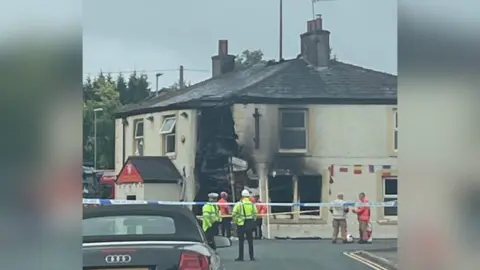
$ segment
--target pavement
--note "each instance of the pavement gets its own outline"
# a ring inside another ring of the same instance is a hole
[[[247,244],[245,243],[246,260],[243,262],[235,262],[234,260],[238,254],[238,242],[234,241],[233,246],[228,248],[218,249],[226,270],[274,269],[279,270],[289,270],[293,269],[314,270],[324,269],[333,270],[364,270],[371,269],[382,270],[387,269],[373,262],[366,262],[354,252],[367,249],[379,251],[391,249],[396,246],[397,240],[376,240],[371,244],[332,244],[330,240],[299,240],[291,239],[289,240],[254,240],[256,261],[249,261]],[[353,256],[349,255],[356,254]]]

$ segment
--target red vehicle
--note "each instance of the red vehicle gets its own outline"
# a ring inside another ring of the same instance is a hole
[[[115,185],[116,175],[114,170],[105,170],[98,173],[102,173],[101,174],[99,182],[102,192],[102,199],[114,199],[115,197]]]

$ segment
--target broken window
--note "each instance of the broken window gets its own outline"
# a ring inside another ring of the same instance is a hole
[[[306,110],[302,110],[282,109],[280,112],[280,135],[279,133],[280,141],[280,146],[279,144],[281,150],[306,150],[307,146],[307,131]]]
[[[322,185],[322,178],[319,174],[314,176],[302,176],[298,177],[298,198],[301,203],[321,203]],[[301,206],[299,211],[309,211],[304,213],[299,213],[302,215],[307,215],[320,216],[320,207],[316,206]]]
[[[293,203],[293,181],[292,176],[277,176],[275,177],[270,176],[268,180],[269,198],[271,202],[280,203]],[[293,207],[289,206],[271,206],[271,212],[274,213],[291,212]]]
[[[176,120],[174,116],[169,116],[164,119],[160,132],[163,138],[163,144],[164,154],[171,154],[176,152]]]
[[[144,124],[143,120],[136,120],[134,123],[134,154],[138,156],[143,156],[144,144]]]

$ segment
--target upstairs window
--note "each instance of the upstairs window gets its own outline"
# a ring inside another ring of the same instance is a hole
[[[167,116],[169,117],[165,117],[162,126],[160,130],[160,133],[162,137],[163,143],[163,151],[165,155],[171,154],[175,154],[176,150],[176,118],[173,116]]]
[[[144,152],[144,124],[143,120],[138,120],[134,121],[134,154],[138,156],[143,156]]]
[[[295,110],[291,109],[280,109],[280,134],[279,147],[281,151],[300,151],[306,151],[307,147],[307,111],[298,109]]]

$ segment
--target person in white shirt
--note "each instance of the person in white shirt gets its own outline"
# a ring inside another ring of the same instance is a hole
[[[339,231],[340,229],[343,243],[347,243],[347,228],[346,215],[348,214],[349,210],[347,206],[344,206],[345,202],[343,193],[339,193],[337,196],[337,199],[332,202],[334,204],[329,210],[333,217],[332,224],[333,228],[333,232],[332,243],[336,243]]]

